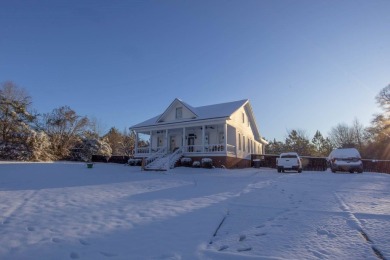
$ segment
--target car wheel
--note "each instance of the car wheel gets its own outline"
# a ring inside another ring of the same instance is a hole
[[[280,173],[281,171],[281,169],[279,168],[277,168],[277,172]]]
[[[354,173],[354,170],[349,170],[350,173]]]
[[[302,171],[302,169],[300,169],[299,168],[298,173],[301,173]]]

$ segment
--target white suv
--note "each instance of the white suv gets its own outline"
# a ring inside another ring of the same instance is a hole
[[[337,171],[347,171],[351,173],[357,172],[362,174],[363,170],[363,165],[362,163],[360,154],[357,149],[353,148],[339,148],[341,149],[336,149],[332,151],[328,157],[328,162],[332,172],[334,173]]]

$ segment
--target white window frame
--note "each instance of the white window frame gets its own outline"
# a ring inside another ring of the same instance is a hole
[[[177,107],[176,110],[176,119],[182,119],[183,114],[183,110],[182,107]]]

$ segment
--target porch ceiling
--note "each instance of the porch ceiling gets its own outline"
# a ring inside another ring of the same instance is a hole
[[[183,128],[187,129],[186,130],[186,132],[191,131],[197,131],[202,130],[202,126],[206,126],[206,129],[216,129],[217,127],[221,127],[221,129],[226,122],[227,121],[214,122],[204,122],[203,124],[197,123],[199,124],[187,124],[167,125],[162,125],[150,127],[146,127],[141,129],[134,129],[135,131],[139,133],[148,134],[151,132],[155,134],[157,131],[161,131],[165,133],[166,129],[170,132],[175,131],[182,131]]]

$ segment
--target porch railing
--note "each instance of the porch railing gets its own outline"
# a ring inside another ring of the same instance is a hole
[[[166,151],[165,147],[158,149],[155,153],[151,154],[153,155],[146,158],[146,165],[150,164],[154,161],[158,160],[158,159],[163,157],[166,153]]]
[[[144,155],[144,154],[146,155],[150,153],[154,154],[155,153],[161,153],[161,150],[166,148],[164,147],[153,148],[153,146],[150,150],[150,147],[137,147],[139,148],[135,149],[135,153],[137,154]]]
[[[230,154],[236,154],[234,145],[229,145],[229,143],[226,147],[224,144],[209,144],[209,145],[202,146],[204,145],[194,145],[184,146],[183,148],[183,152],[186,153],[210,153],[221,154],[225,154],[226,152]],[[204,151],[203,149],[204,146]]]
[[[149,154],[149,147],[138,147],[135,152],[137,154]]]
[[[228,154],[235,155],[236,153],[236,147],[233,145],[227,144],[229,145],[219,144],[210,144],[205,146],[201,145],[193,145],[183,146],[182,149],[183,153],[194,153],[192,154],[201,153],[205,153],[224,154]],[[164,148],[160,148],[156,149],[152,148],[153,149],[149,150],[149,147],[140,147],[136,149],[136,153],[139,157],[140,156],[144,155],[146,157],[151,154],[157,154],[166,153],[167,150]]]

